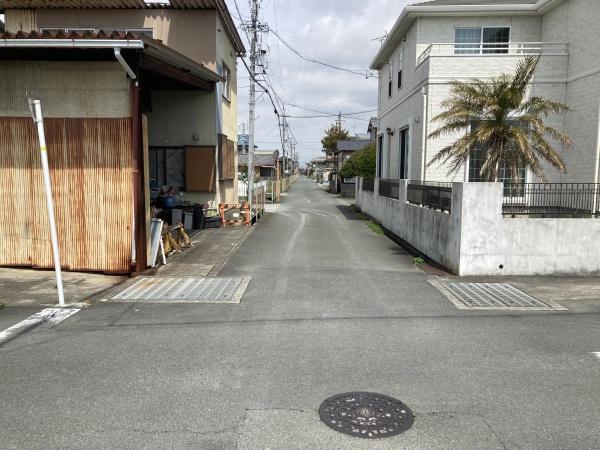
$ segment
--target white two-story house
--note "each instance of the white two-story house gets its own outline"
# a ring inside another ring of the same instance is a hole
[[[479,181],[479,160],[476,151],[465,168],[450,176],[447,167],[428,164],[438,151],[460,135],[431,140],[426,137],[440,125],[431,119],[441,111],[440,104],[449,94],[452,80],[465,81],[474,78],[486,79],[504,73],[511,73],[523,55],[538,52],[543,54],[530,93],[567,102],[574,110],[565,116],[549,118],[549,124],[570,133],[574,141],[574,148],[563,155],[567,168],[567,174],[559,174],[554,168],[546,171],[548,182],[599,182],[600,125],[600,44],[597,40],[600,20],[600,0],[435,0],[406,7],[372,62],[371,67],[379,71],[378,136],[378,178],[432,181]],[[524,173],[526,182],[536,182],[532,175]]]

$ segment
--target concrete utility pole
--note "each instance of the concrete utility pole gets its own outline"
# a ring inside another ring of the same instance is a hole
[[[251,40],[250,69],[251,73],[250,78],[249,113],[248,135],[249,133],[248,164],[248,175],[247,188],[248,202],[252,211],[254,179],[254,165],[255,119],[256,95],[256,86],[255,82],[256,74],[256,68],[258,56],[258,16],[261,0],[252,0],[251,5],[251,19],[250,36]]]

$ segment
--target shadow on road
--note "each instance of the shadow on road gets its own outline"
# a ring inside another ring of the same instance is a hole
[[[361,215],[354,210],[352,206],[342,205],[335,205],[338,209],[344,216],[347,220],[365,220]]]

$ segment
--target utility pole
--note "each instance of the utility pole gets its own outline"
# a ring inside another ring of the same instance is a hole
[[[249,118],[248,131],[249,137],[248,175],[247,188],[248,202],[250,206],[250,211],[252,211],[253,201],[254,165],[255,119],[256,95],[256,86],[255,82],[256,74],[256,68],[258,56],[258,16],[261,0],[252,0],[251,5],[251,16],[250,33],[251,43],[250,66],[250,83],[249,106]]]

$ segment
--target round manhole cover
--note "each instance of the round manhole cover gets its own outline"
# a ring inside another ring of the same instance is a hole
[[[387,437],[397,435],[409,429],[414,423],[412,411],[402,402],[391,397],[379,394],[366,392],[352,392],[333,396],[324,401],[319,408],[319,414],[322,421],[334,430],[356,437],[372,439]]]

